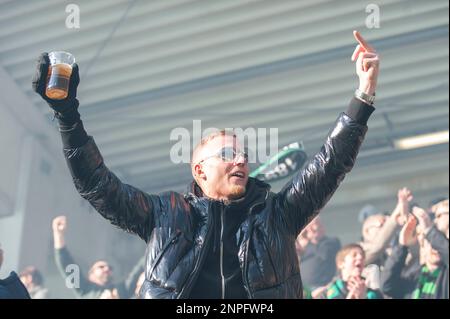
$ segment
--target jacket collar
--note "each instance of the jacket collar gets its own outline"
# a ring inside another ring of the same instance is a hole
[[[227,205],[239,205],[243,204],[250,205],[258,202],[262,202],[266,199],[271,187],[270,185],[266,183],[255,178],[249,177],[246,189],[246,194],[242,198],[225,203]],[[209,198],[204,195],[203,192],[199,186],[194,180],[188,185],[187,190],[185,194],[185,198],[191,202],[197,204],[204,205],[208,203],[217,202],[221,202]]]

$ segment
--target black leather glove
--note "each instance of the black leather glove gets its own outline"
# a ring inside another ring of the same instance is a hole
[[[44,52],[39,57],[37,61],[36,70],[32,80],[32,89],[41,96],[55,112],[55,115],[58,119],[62,116],[78,114],[77,110],[79,103],[76,97],[78,85],[80,81],[78,69],[78,65],[75,63],[72,67],[72,72],[69,84],[68,96],[62,100],[55,100],[49,98],[45,95],[48,70],[50,63],[48,53]]]

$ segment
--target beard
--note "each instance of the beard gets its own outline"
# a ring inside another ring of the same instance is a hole
[[[230,198],[235,199],[237,199],[241,197],[245,194],[246,188],[245,186],[241,185],[232,185],[230,191]]]

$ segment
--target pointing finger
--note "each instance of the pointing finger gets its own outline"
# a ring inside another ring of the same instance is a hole
[[[365,51],[370,52],[375,52],[375,49],[369,44],[366,41],[357,30],[353,31],[353,34],[355,38],[359,44]]]

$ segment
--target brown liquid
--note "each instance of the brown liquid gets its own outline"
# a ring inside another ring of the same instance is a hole
[[[47,82],[46,94],[50,99],[54,99],[58,100],[67,98],[68,92],[69,82],[72,71],[72,67],[67,64],[54,64],[49,67]]]

